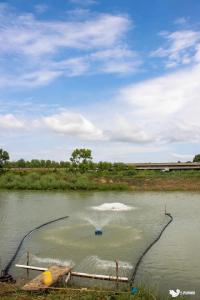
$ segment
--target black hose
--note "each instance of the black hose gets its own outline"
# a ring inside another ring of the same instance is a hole
[[[153,241],[145,250],[140,256],[135,266],[135,269],[134,270],[130,281],[131,285],[133,285],[135,280],[136,275],[140,264],[143,258],[146,254],[156,242],[160,239],[162,235],[165,230],[173,220],[173,218],[171,214],[170,213],[166,213],[164,214],[170,218],[170,220],[168,222],[163,228],[159,234]]]
[[[8,273],[19,252],[25,239],[35,231],[45,226],[58,221],[68,218],[70,216],[63,216],[65,217],[61,217],[57,219],[52,220],[42,224],[43,225],[40,225],[36,227],[30,231],[23,237],[18,246],[13,256],[10,260],[7,265],[2,272],[2,276],[9,275]]]

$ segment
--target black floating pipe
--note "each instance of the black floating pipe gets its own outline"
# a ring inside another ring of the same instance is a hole
[[[143,258],[146,254],[152,247],[161,237],[166,228],[168,227],[173,220],[173,218],[171,214],[166,212],[165,211],[165,215],[169,217],[171,219],[168,222],[163,228],[159,234],[153,241],[144,251],[140,256],[135,266],[135,269],[134,270],[131,278],[130,281],[131,286],[133,286],[138,269]]]
[[[40,229],[45,226],[58,221],[68,218],[70,216],[65,216],[43,223],[43,224],[36,227],[30,231],[23,237],[18,246],[14,254],[2,272],[2,276],[0,277],[0,281],[2,281],[9,276],[9,278],[13,276],[9,275],[9,271],[19,252],[25,239],[35,231]]]

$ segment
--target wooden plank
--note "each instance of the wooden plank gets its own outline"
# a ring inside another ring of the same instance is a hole
[[[127,282],[129,281],[127,277],[118,277],[118,278],[116,276],[101,275],[93,274],[84,273],[76,272],[71,272],[71,275],[74,276],[88,278],[102,280],[113,281],[117,281],[117,278],[118,280],[118,282]]]
[[[41,267],[30,266],[17,264],[15,266],[20,268],[32,270],[39,271],[47,271],[48,269],[49,268]]]
[[[129,279],[126,277],[118,277],[118,278],[115,276],[101,275],[95,274],[91,274],[79,272],[70,271],[71,275],[72,276],[87,278],[95,279],[99,280],[116,281],[117,281],[117,278],[119,282],[129,282]],[[28,268],[29,269],[39,271],[46,271],[49,269],[45,268],[38,267],[23,265],[19,265],[17,264],[14,266],[26,269]]]
[[[71,274],[70,272],[69,272],[65,280],[65,281],[66,286],[69,280],[70,280]]]
[[[22,289],[22,290],[27,291],[38,291],[47,289],[50,286],[54,284],[62,278],[62,276],[67,274],[70,272],[71,268],[67,267],[53,266],[49,268],[48,271],[51,272],[52,277],[52,281],[50,283],[44,284],[43,280],[44,276],[43,273],[38,276],[25,285]]]

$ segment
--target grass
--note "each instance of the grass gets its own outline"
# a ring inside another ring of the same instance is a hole
[[[21,190],[97,190],[101,191],[112,190],[122,190],[145,191],[200,191],[200,170],[178,170],[167,172],[162,172],[158,170],[140,170],[108,171],[88,172],[83,174],[70,172],[63,169],[58,169],[34,170],[28,169],[30,170],[12,170],[4,172],[0,176],[0,189]]]
[[[164,297],[160,297],[154,292],[150,289],[145,287],[140,287],[138,293],[135,295],[131,295],[130,291],[105,291],[96,289],[92,290],[83,288],[82,289],[76,288],[69,288],[56,290],[52,290],[46,293],[34,294],[36,293],[27,293],[20,291],[20,289],[14,285],[4,284],[0,284],[0,299],[3,300],[63,300],[67,299],[74,300],[78,299],[83,300],[142,300],[166,300],[171,299],[171,296]],[[180,300],[184,298],[179,296]],[[189,298],[184,297],[185,300]]]
[[[33,171],[35,172],[6,172],[0,176],[0,189],[29,190],[127,190],[128,188],[127,183],[115,182],[101,182],[101,180],[97,180],[89,174],[81,174],[67,173],[64,171],[59,170],[57,171],[40,172]]]

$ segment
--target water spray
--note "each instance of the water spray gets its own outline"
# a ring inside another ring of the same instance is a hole
[[[0,282],[15,282],[15,281],[12,276],[12,275],[9,274],[9,271],[18,254],[21,249],[23,243],[25,239],[31,235],[34,232],[52,223],[68,218],[70,216],[64,216],[44,223],[36,227],[31,230],[26,234],[24,236],[21,240],[14,254],[4,269],[4,270],[1,271]]]
[[[90,208],[93,208],[91,209],[100,213],[95,213],[97,214],[93,216],[89,216],[85,217],[85,220],[95,227],[95,232],[94,230],[95,235],[100,236],[103,234],[103,228],[111,221],[112,221],[115,216],[114,213],[124,212],[129,211],[135,209],[135,207],[124,205],[126,204],[115,202],[117,203],[104,203],[98,206],[94,206]],[[107,213],[107,214],[102,217],[101,213]],[[112,213],[114,214],[109,214]]]

